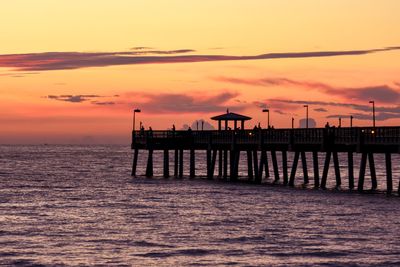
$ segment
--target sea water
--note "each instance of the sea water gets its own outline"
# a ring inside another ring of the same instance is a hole
[[[290,188],[279,185],[258,185],[243,183],[231,183],[215,179],[211,181],[205,179],[147,178],[130,176],[132,156],[129,146],[0,146],[0,265],[10,266],[232,266],[400,266],[400,198],[396,196],[389,197],[382,193],[372,194],[351,193],[346,191],[347,180],[346,155],[340,155],[343,190],[312,190],[313,175],[311,163],[309,171],[311,185],[307,188],[301,187],[302,179],[301,163],[296,178],[296,188]],[[376,164],[379,189],[385,189],[384,157],[376,155]],[[393,155],[394,186],[397,191],[399,173],[399,155]],[[162,154],[157,152],[154,157],[155,175],[162,175]],[[205,175],[204,154],[197,155],[196,173]],[[137,174],[145,174],[146,154],[140,153]],[[243,153],[240,168],[241,175],[246,175],[247,159]],[[330,170],[328,180],[328,187],[333,188],[335,184],[334,171]],[[359,156],[355,156],[355,173],[357,178]],[[189,173],[186,163],[185,176]],[[370,186],[368,175],[366,187]],[[323,153],[319,162],[323,164]],[[185,163],[188,157],[185,153]]]

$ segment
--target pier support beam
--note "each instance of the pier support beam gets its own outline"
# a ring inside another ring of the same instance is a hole
[[[195,178],[195,151],[196,150],[192,149],[190,151],[190,160],[189,158],[190,164],[190,178]]]
[[[163,174],[164,178],[168,178],[170,176],[169,173],[169,150],[165,149],[167,150],[164,150],[164,154],[163,167]]]
[[[317,151],[313,151],[312,153],[313,157],[313,163],[314,181],[314,188],[319,188],[319,166],[318,157],[318,153]]]
[[[223,174],[223,178],[226,180],[228,177],[228,150],[225,149],[224,152],[224,163],[223,166],[224,164],[223,168],[224,168]]]
[[[131,176],[137,177],[136,176],[137,162],[138,158],[138,154],[139,150],[136,148],[135,147],[134,152],[132,164],[132,169]]]
[[[361,192],[363,191],[364,183],[365,174],[366,168],[367,157],[367,153],[362,153],[360,165],[359,175],[358,186],[358,191]]]
[[[387,194],[391,194],[393,189],[392,172],[392,166],[391,157],[391,153],[385,153],[386,168],[386,172]]]
[[[153,177],[153,151],[151,148],[148,152],[148,158],[146,170],[146,177]]]
[[[177,149],[176,148],[174,155],[174,177],[178,177],[178,170],[179,158],[179,154]]]
[[[213,179],[215,169],[217,154],[218,151],[217,150],[213,150],[212,152],[212,156],[210,168],[210,177],[208,178]]]
[[[218,177],[221,178],[222,178],[223,174],[223,152],[220,148],[219,153],[218,168]]]
[[[329,169],[330,160],[331,156],[331,152],[329,150],[326,154],[324,166],[321,182],[321,187],[322,189],[326,189],[327,178]]]
[[[265,177],[268,178],[270,177],[269,169],[269,165],[268,156],[267,152],[265,150],[265,157],[264,161],[265,169]],[[262,172],[261,175],[262,177]]]
[[[252,152],[251,150],[247,150],[247,160],[248,178],[251,182],[253,179],[253,165]]]
[[[291,171],[290,179],[289,184],[289,186],[294,186],[294,182],[296,174],[298,161],[299,160],[300,152],[298,151],[296,151],[294,156],[293,163]]]
[[[276,152],[275,150],[271,150],[271,157],[273,165],[274,179],[274,183],[278,182],[280,178],[279,176],[279,172],[277,159]]]
[[[354,169],[353,152],[348,152],[348,173],[349,185],[349,189],[352,190],[354,189]]]
[[[240,151],[236,151],[235,156],[235,178],[237,181],[239,174],[238,176],[239,169],[240,155]]]
[[[309,183],[308,170],[306,156],[305,151],[301,151],[301,156],[303,172],[304,184],[307,185]]]
[[[255,182],[257,183],[261,183],[262,178],[261,180],[259,174],[258,158],[258,154],[257,150],[253,150],[253,160],[254,170]]]
[[[341,181],[340,168],[338,156],[338,154],[335,150],[333,153],[332,151],[333,157],[334,166],[336,181],[336,189],[339,189],[341,185]]]
[[[258,177],[257,182],[260,183],[262,182],[263,174],[263,168],[268,166],[269,165],[264,163],[267,161],[267,152],[265,150],[261,150],[260,161],[258,171]],[[265,176],[268,177],[270,176]]]
[[[377,188],[377,182],[376,171],[375,166],[374,157],[373,153],[368,153],[368,158],[370,170],[371,180],[372,187],[371,190],[376,190]]]
[[[183,178],[183,149],[180,149],[179,154],[179,178]]]
[[[207,149],[206,153],[207,167],[207,177],[208,179],[212,179],[211,174],[211,163],[212,151],[211,149]]]
[[[288,184],[288,172],[287,155],[287,151],[282,151],[282,167],[283,171],[282,169],[283,177],[283,184],[286,185]]]

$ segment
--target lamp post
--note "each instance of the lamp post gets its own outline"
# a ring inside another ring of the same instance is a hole
[[[262,112],[267,112],[268,117],[267,115],[268,120],[267,118],[268,128],[270,128],[270,116],[269,109],[263,109]]]
[[[368,102],[372,104],[373,119],[373,126],[375,129],[375,101],[370,101]]]
[[[293,130],[294,127],[294,117],[292,117],[291,120],[291,126]]]
[[[350,126],[352,129],[353,125],[353,117],[351,114],[350,119]]]
[[[338,118],[339,122],[338,127],[341,127],[341,117]]]
[[[308,128],[308,108],[309,106],[308,105],[304,105],[304,106],[306,109],[306,128]]]
[[[133,126],[132,124],[133,133],[135,130],[135,115],[136,113],[140,113],[141,111],[141,110],[136,108],[136,109],[133,110]]]

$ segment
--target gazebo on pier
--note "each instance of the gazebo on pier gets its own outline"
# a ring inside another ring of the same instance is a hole
[[[230,113],[228,108],[227,110],[228,111],[224,114],[212,117],[210,118],[213,120],[219,121],[218,122],[218,130],[222,130],[222,121],[226,122],[224,124],[225,131],[229,129],[228,124],[229,121],[233,121],[234,123],[234,130],[238,129],[238,127],[237,122],[240,121],[241,123],[240,129],[241,128],[242,129],[246,128],[244,126],[244,122],[248,120],[249,120],[253,119],[250,117],[235,113],[231,112]]]

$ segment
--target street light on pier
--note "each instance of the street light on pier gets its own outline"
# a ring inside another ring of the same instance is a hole
[[[308,128],[308,108],[309,106],[308,105],[304,105],[304,106],[306,109],[306,128]]]
[[[133,110],[133,123],[132,127],[133,133],[135,130],[135,115],[136,113],[140,113],[141,111],[141,110],[136,108],[136,109]]]
[[[373,120],[373,126],[375,129],[375,101],[369,101],[370,104],[372,104]]]
[[[269,109],[263,109],[262,112],[267,112],[268,113],[267,116],[268,120],[267,118],[268,130],[270,127],[270,116]]]
[[[339,122],[338,127],[341,127],[341,117],[339,117]]]
[[[350,119],[350,126],[352,129],[353,125],[353,117],[351,114]]]
[[[292,117],[291,120],[291,126],[293,130],[294,127],[294,117]]]

